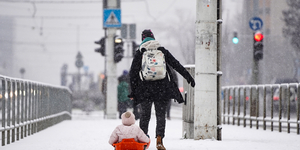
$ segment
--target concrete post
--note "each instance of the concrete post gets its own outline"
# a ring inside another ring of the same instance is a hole
[[[196,82],[194,104],[195,102],[194,111],[194,140],[205,139],[217,139],[217,0],[197,0],[196,29],[196,48],[195,56],[196,54],[195,65],[195,80]]]
[[[114,61],[114,37],[116,33],[116,28],[107,28],[107,35],[105,43],[106,45],[106,55],[107,81],[107,93],[106,112],[106,118],[109,119],[116,119],[117,117],[117,83],[118,85],[117,78],[117,66],[115,62]],[[117,8],[117,0],[110,0],[108,1],[107,2],[107,8]]]
[[[182,108],[183,110],[182,118],[183,120],[183,124],[182,137],[186,139],[194,139],[194,88],[189,85],[186,80],[184,80],[183,85],[185,91],[184,96],[185,101]],[[186,70],[191,74],[194,79],[195,77],[195,65],[185,65]]]

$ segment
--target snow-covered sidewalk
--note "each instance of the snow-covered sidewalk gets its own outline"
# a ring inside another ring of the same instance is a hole
[[[113,150],[114,148],[107,143],[111,133],[117,125],[121,124],[121,120],[103,119],[103,112],[99,111],[90,113],[89,115],[79,111],[73,111],[73,120],[65,121],[54,126],[16,142],[0,148],[4,150]],[[204,140],[182,139],[182,121],[180,118],[180,109],[173,108],[172,111],[173,119],[167,120],[166,135],[164,142],[166,149],[171,150],[256,150],[281,150],[285,149],[292,150],[298,150],[300,146],[300,135],[283,133],[267,131],[260,129],[259,130],[229,125],[223,125],[222,136],[222,141],[212,140]],[[155,116],[152,115],[149,127],[149,132],[151,139],[151,144],[149,150],[156,150],[155,145]],[[135,123],[138,125],[138,121]]]

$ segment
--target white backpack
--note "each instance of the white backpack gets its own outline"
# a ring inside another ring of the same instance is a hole
[[[140,76],[141,80],[149,80],[151,81],[163,79],[166,77],[166,72],[167,74],[166,67],[165,57],[161,50],[155,49],[146,49],[142,56],[142,65],[140,73]]]

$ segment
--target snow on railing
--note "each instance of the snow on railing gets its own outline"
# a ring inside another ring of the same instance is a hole
[[[296,83],[289,84],[278,84],[256,85],[251,85],[229,86],[222,87],[223,123],[231,124],[240,126],[241,122],[245,128],[248,124],[252,129],[253,121],[257,129],[262,126],[264,130],[269,129],[272,131],[276,128],[280,133],[284,128],[288,134],[289,133],[294,130],[299,135],[299,128],[300,122],[299,118],[300,112],[300,103],[298,99],[300,96],[300,84]]]
[[[65,87],[51,85],[43,83],[4,76],[0,75],[0,111],[3,113],[0,117],[1,124],[0,128],[1,136],[1,140],[2,146],[9,144],[16,141],[40,131],[48,127],[56,124],[64,120],[71,119],[71,93],[69,89]]]

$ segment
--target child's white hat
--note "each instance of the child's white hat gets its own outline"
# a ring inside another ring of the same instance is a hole
[[[121,115],[123,125],[129,126],[133,124],[135,124],[135,115],[131,112],[128,111],[124,113],[123,112],[122,117]]]

